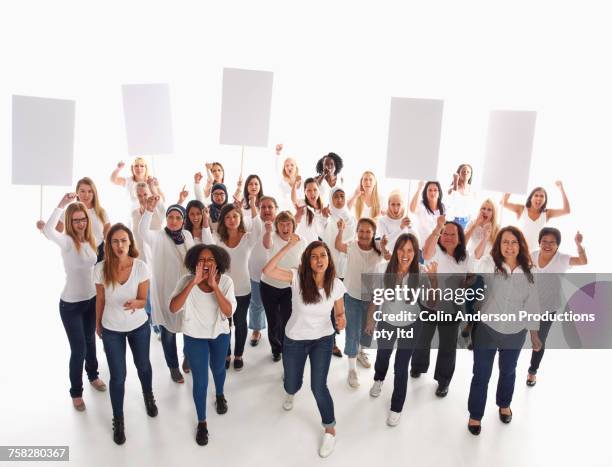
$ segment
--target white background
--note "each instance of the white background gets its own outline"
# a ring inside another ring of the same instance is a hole
[[[42,421],[48,431],[63,420],[45,419],[45,404],[64,404],[58,412],[63,416],[70,407],[67,392],[67,345],[56,309],[63,278],[58,250],[33,228],[39,212],[39,188],[9,185],[11,94],[76,99],[75,180],[85,175],[94,178],[112,220],[123,217],[124,192],[107,180],[117,161],[127,157],[121,101],[122,83],[170,83],[176,156],[155,158],[155,170],[166,193],[173,199],[207,159],[224,161],[229,188],[234,189],[241,148],[218,145],[223,66],[274,71],[270,149],[246,149],[245,173],[274,171],[273,144],[281,141],[298,159],[303,173],[313,173],[315,160],[332,150],[345,160],[345,182],[352,190],[361,171],[371,169],[382,178],[388,130],[389,98],[395,96],[445,99],[439,177],[445,187],[460,161],[474,164],[475,186],[479,187],[489,109],[534,110],[538,112],[530,186],[543,185],[550,194],[549,207],[560,207],[561,201],[553,181],[564,180],[573,213],[555,223],[564,233],[563,250],[574,252],[572,237],[577,228],[583,232],[590,265],[583,271],[609,272],[608,229],[612,80],[608,57],[612,34],[604,2],[436,2],[214,2],[108,2],[97,5],[80,1],[21,1],[0,7],[0,45],[3,69],[0,76],[1,188],[5,217],[0,240],[4,270],[3,337],[0,341],[2,403],[10,418],[3,417],[0,440],[30,444],[29,428]],[[559,423],[559,443],[574,430],[595,429],[607,416],[595,410],[608,404],[600,390],[609,387],[610,373],[602,374],[595,364],[609,360],[610,352],[572,352],[565,377],[582,381],[575,392],[567,393],[562,384],[537,387],[550,410],[543,419],[532,417],[524,428],[543,436]],[[454,408],[456,429],[465,431],[467,387],[461,387]],[[93,423],[104,425],[101,442],[111,450],[109,403]],[[59,199],[66,189],[45,188],[43,211],[46,218]],[[472,439],[457,464],[476,458],[485,461]],[[589,391],[590,408],[571,417],[563,415],[569,405],[580,405]],[[560,460],[580,459],[579,446],[565,445]],[[370,377],[364,379],[354,410],[366,401]],[[406,182],[379,180],[385,192],[397,186],[408,192]],[[517,445],[507,455],[539,449],[536,440],[527,445]],[[557,370],[570,352],[550,353],[550,362],[558,353]],[[127,386],[138,393],[136,378],[132,372]],[[495,424],[493,399],[489,398],[490,425]],[[260,417],[258,427],[268,424],[263,415],[248,413],[244,417]],[[595,458],[600,462],[607,449],[601,444]],[[215,442],[230,450],[229,440],[218,437]],[[463,446],[463,432],[449,452]],[[516,384],[524,391],[522,370]],[[37,442],[48,440],[42,432],[35,437]],[[168,379],[160,363],[158,377]],[[342,449],[357,446],[344,439]],[[316,430],[315,417],[305,430]],[[186,392],[186,414],[192,411]],[[503,433],[494,443],[503,445]],[[336,370],[343,375],[345,362]],[[443,463],[453,463],[452,453]],[[522,195],[511,200],[523,203]],[[469,373],[469,363],[460,369]],[[306,389],[302,398],[312,398]],[[248,449],[248,438],[240,443]]]

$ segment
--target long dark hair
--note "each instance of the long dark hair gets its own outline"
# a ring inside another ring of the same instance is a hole
[[[525,238],[521,230],[514,226],[506,226],[499,231],[491,249],[491,255],[495,264],[495,272],[500,273],[506,277],[507,277],[507,272],[503,267],[504,259],[501,250],[501,240],[504,233],[507,232],[511,233],[519,242],[519,252],[517,258],[517,262],[523,271],[527,276],[529,282],[533,284],[534,280],[533,275],[531,271],[533,264]]]
[[[263,190],[263,186],[261,180],[259,176],[255,174],[250,174],[246,179],[243,190],[243,203],[244,209],[250,209],[249,202],[249,198],[248,187],[249,183],[252,179],[256,179],[259,183],[260,188],[258,193],[256,196],[256,206],[259,207],[261,199],[264,195]]]
[[[128,256],[132,258],[137,258],[139,254],[132,232],[128,227],[121,223],[115,223],[109,230],[106,237],[106,244],[104,250],[104,258],[103,273],[105,286],[112,285],[114,288],[118,282],[118,260],[113,250],[111,241],[114,234],[119,231],[123,231],[127,233],[130,244],[128,251]]]
[[[316,202],[316,206],[313,206],[309,201],[305,192],[304,194],[304,198],[306,205],[318,211],[323,210],[323,205],[320,194],[320,192]],[[314,218],[314,214],[308,209],[306,209],[307,221],[307,225],[311,225]],[[306,190],[306,186],[311,183],[318,185],[317,181],[312,177],[310,177],[305,180],[304,185],[304,193]]]
[[[467,181],[466,183],[469,185],[471,185],[473,176],[473,168],[470,164],[464,163],[462,164],[460,164],[456,171],[456,174],[460,175],[462,168],[466,166],[470,168],[471,174],[470,172],[470,177]]]
[[[429,206],[427,195],[428,187],[433,184],[438,188],[439,195],[436,208],[440,212],[440,216],[445,214],[445,207],[442,201],[443,195],[440,183],[437,181],[428,181],[425,185],[422,192],[422,202],[425,208],[429,213],[433,215],[434,213]]]
[[[454,221],[445,221],[445,226],[451,224],[456,226],[458,232],[459,242],[457,246],[454,251],[453,256],[454,260],[458,263],[465,260],[467,256],[466,251],[466,244],[464,231],[461,225]],[[441,243],[441,237],[438,240],[438,245],[446,254],[446,249]]]
[[[408,269],[409,277],[409,288],[413,291],[418,283],[419,265],[419,246],[417,238],[412,233],[402,233],[397,239],[390,259],[385,270],[385,274],[384,283],[386,288],[392,288],[398,284],[397,275],[399,267],[398,251],[402,248],[409,242],[412,244],[414,255],[413,259]]]
[[[382,253],[381,251],[376,244],[375,238],[377,229],[376,222],[370,218],[365,217],[360,219],[357,223],[356,230],[358,230],[360,225],[363,223],[369,224],[372,228],[373,230],[373,234],[371,242],[369,246],[371,246],[374,251],[380,256]]]
[[[540,207],[540,212],[546,212],[546,208],[548,199],[548,196],[546,190],[542,187],[535,187],[530,193],[527,199],[525,206],[527,208],[531,208],[532,204],[532,198],[536,191],[543,191],[545,196],[545,200],[541,208]]]
[[[240,217],[240,222],[237,230],[245,234],[246,230],[243,219],[244,219],[242,210],[238,207],[232,204],[224,205],[220,212],[218,220],[217,229],[217,233],[220,239],[225,243],[229,238],[229,233],[224,223],[224,219],[231,211],[235,210],[239,213]]]
[[[315,248],[324,247],[328,258],[328,266],[325,272],[323,287],[327,299],[330,296],[336,274],[333,259],[329,247],[324,242],[318,241],[312,241],[306,248],[302,254],[301,260],[298,271],[300,293],[305,304],[314,304],[320,302],[321,296],[314,279],[312,269],[310,265],[310,256]]]
[[[186,215],[184,227],[188,231],[193,234],[194,226],[189,217],[190,209],[194,208],[199,209],[203,213],[205,206],[201,201],[197,200],[192,200],[187,203],[186,209]],[[202,228],[202,224],[198,227]],[[203,218],[202,220],[201,222],[203,222]]]

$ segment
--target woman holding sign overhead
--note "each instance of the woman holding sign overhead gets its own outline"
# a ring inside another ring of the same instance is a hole
[[[566,215],[570,213],[570,204],[561,181],[556,181],[555,185],[559,188],[563,203],[562,209],[551,209],[547,208],[548,195],[545,189],[541,187],[537,187],[532,190],[527,199],[525,205],[518,204],[509,202],[510,193],[505,193],[502,200],[503,206],[516,214],[521,229],[527,242],[528,247],[530,251],[537,248],[538,244],[538,236],[540,231],[550,219]]]

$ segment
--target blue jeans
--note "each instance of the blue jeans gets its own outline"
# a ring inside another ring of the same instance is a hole
[[[249,323],[248,325],[249,329],[260,331],[266,328],[265,310],[261,299],[260,288],[260,283],[255,281],[251,280],[251,297],[249,307]]]
[[[299,391],[303,382],[303,377],[307,356],[310,360],[311,374],[311,389],[315,398],[322,420],[323,427],[328,428],[335,426],[334,406],[332,398],[327,385],[327,380],[332,354],[334,334],[314,340],[293,340],[285,336],[283,346],[284,389],[289,394],[293,395]]]
[[[85,369],[90,382],[98,378],[98,363],[96,355],[96,344],[95,339],[96,317],[95,306],[96,300],[95,296],[88,300],[71,303],[60,300],[59,306],[60,316],[68,338],[71,351],[69,366],[69,376],[71,384],[70,393],[72,398],[82,397],[83,387],[82,377],[83,369],[83,362],[85,362]]]
[[[368,301],[359,300],[352,297],[346,292],[344,299],[346,319],[345,342],[344,353],[350,358],[356,358],[359,349],[359,345],[370,348],[372,337],[364,332],[365,328],[367,311],[369,305]]]
[[[166,329],[163,325],[159,325],[161,333],[161,341],[165,359],[168,367],[172,369],[173,368],[179,368],[177,349],[176,342],[176,334]]]
[[[150,288],[148,288],[147,291],[147,298],[145,306],[145,311],[148,317],[148,322],[152,327],[155,334],[159,334],[160,330],[158,326],[152,324],[151,313],[152,315],[152,307],[150,297]]]
[[[208,370],[209,364],[213,377],[217,396],[223,394],[226,373],[225,364],[226,355],[230,340],[230,334],[221,334],[214,339],[207,339],[193,338],[184,334],[184,350],[191,366],[193,381],[193,388],[192,392],[197,414],[198,421],[206,421],[206,399],[208,383]]]
[[[454,222],[458,223],[463,229],[465,231],[470,219],[469,217],[455,217],[454,220]]]
[[[108,363],[110,374],[109,390],[114,417],[122,417],[126,375],[126,340],[130,347],[141,385],[143,393],[152,393],[152,369],[149,357],[151,328],[146,322],[137,328],[127,332],[114,331],[103,328],[102,333],[102,338]]]
[[[496,353],[499,353],[499,375],[496,396],[496,403],[501,408],[509,407],[512,401],[515,382],[516,368],[521,349],[526,337],[526,330],[513,334],[502,334],[494,330],[484,323],[479,323],[474,332],[474,344],[473,353],[474,357],[473,374],[468,401],[468,408],[471,418],[475,420],[482,420],[486,404],[488,385],[491,375]]]

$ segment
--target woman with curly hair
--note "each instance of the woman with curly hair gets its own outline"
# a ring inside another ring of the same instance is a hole
[[[330,202],[329,198],[331,189],[336,186],[340,186],[344,183],[342,179],[339,175],[343,167],[343,161],[341,157],[335,153],[331,152],[319,159],[316,165],[316,169],[317,175],[315,179],[319,185],[320,193],[323,201],[326,205]]]

